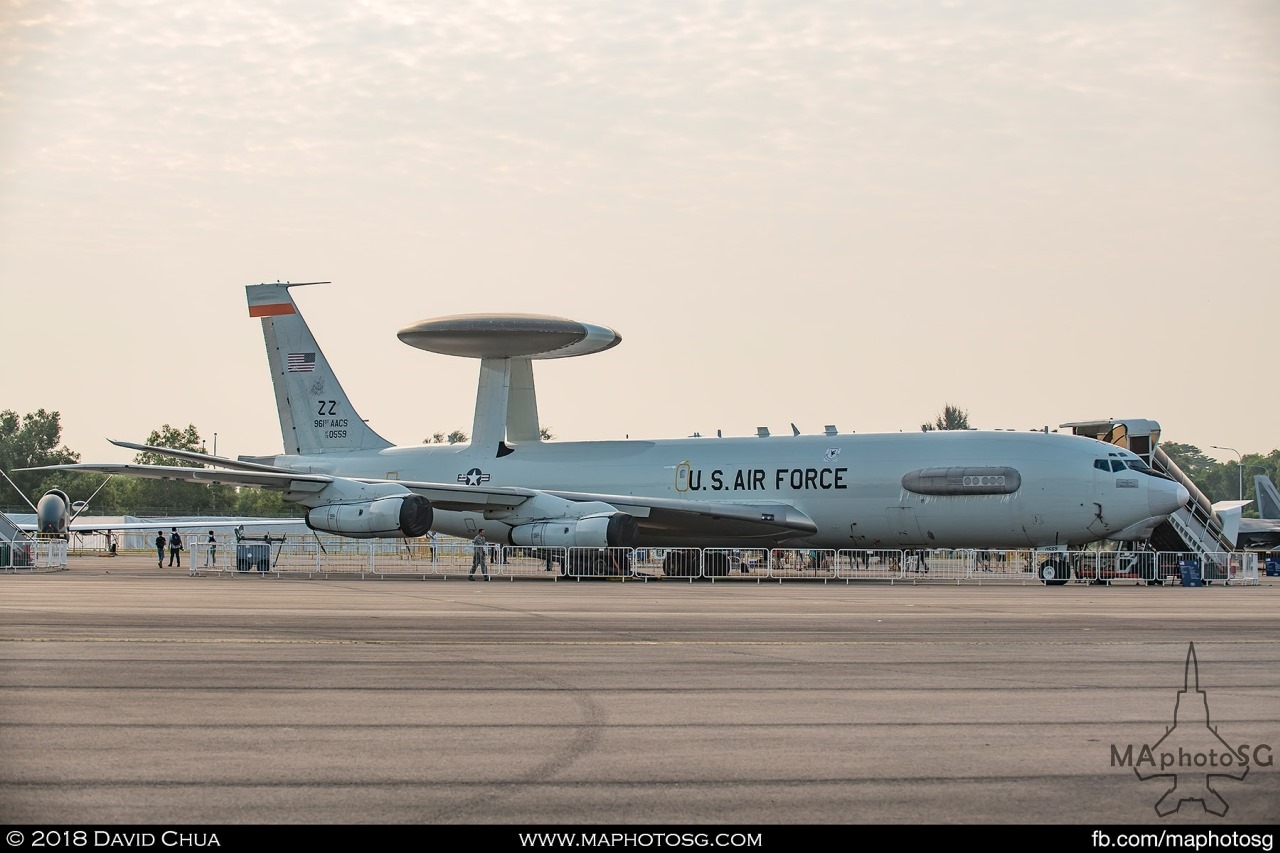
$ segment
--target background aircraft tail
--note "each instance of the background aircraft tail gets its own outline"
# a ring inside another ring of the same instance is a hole
[[[382,449],[392,445],[364,422],[353,407],[292,298],[288,288],[301,284],[273,283],[246,286],[249,315],[261,319],[277,405],[285,455],[302,455]]]
[[[1261,519],[1280,519],[1280,492],[1266,475],[1255,475],[1255,485],[1256,505]]]

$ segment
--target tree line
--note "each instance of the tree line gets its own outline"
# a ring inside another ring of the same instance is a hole
[[[267,517],[298,517],[304,513],[298,505],[285,502],[278,492],[263,489],[117,476],[104,483],[105,475],[81,472],[16,472],[16,469],[79,462],[80,454],[62,444],[60,413],[41,409],[21,417],[10,409],[0,412],[0,467],[32,502],[54,485],[65,490],[73,500],[85,500],[96,491],[90,513],[112,515],[237,515]],[[1246,500],[1254,499],[1253,476],[1261,474],[1280,484],[1280,449],[1264,454],[1245,454],[1239,461],[1217,462],[1192,445],[1165,441],[1159,445],[1211,501],[1236,499],[1240,487]],[[194,424],[181,428],[165,424],[150,433],[145,444],[203,453],[206,444]],[[970,428],[968,411],[948,403],[934,421],[921,424],[922,431]],[[140,452],[133,459],[139,464],[205,467],[199,463],[153,452]],[[31,511],[22,498],[3,482],[10,494],[0,500],[0,508],[19,513]],[[467,434],[457,429],[449,434],[437,433],[423,443],[467,442]],[[1245,517],[1257,517],[1256,504],[1244,508]],[[548,441],[554,436],[544,427],[541,436]]]
[[[51,487],[61,488],[75,501],[87,499],[97,491],[88,513],[108,515],[218,515],[276,517],[298,517],[304,513],[298,505],[285,502],[279,492],[224,485],[209,485],[134,477],[112,476],[78,471],[18,472],[14,469],[80,462],[80,454],[61,444],[61,414],[40,409],[23,417],[8,409],[0,413],[0,467],[32,503]],[[181,429],[165,424],[149,434],[146,444],[198,452],[204,451],[204,442],[194,424]],[[204,468],[200,463],[144,451],[133,458],[138,463]],[[32,511],[6,482],[0,485],[11,493],[0,500],[0,506],[18,513]]]

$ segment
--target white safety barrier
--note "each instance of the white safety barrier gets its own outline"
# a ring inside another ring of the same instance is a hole
[[[211,561],[205,543],[191,540],[186,558],[199,573],[277,579],[291,577],[446,578],[485,572],[494,580],[519,578],[576,581],[598,578],[638,581],[783,582],[788,581],[926,583],[1110,584],[1120,582],[1153,585],[1260,584],[1256,554],[1234,552],[1204,556],[1184,552],[1048,551],[1001,549],[836,549],[700,548],[543,548],[488,545],[480,568],[471,541],[448,537],[408,540],[359,540],[333,536],[283,537],[237,540],[228,536],[219,538]]]
[[[67,570],[67,541],[58,539],[24,540],[16,539],[11,541],[0,542],[0,571],[11,572],[43,572]]]

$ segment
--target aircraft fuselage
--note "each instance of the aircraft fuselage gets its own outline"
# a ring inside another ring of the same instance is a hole
[[[403,447],[334,456],[281,456],[276,465],[349,477],[532,488],[553,493],[588,494],[622,506],[626,496],[730,504],[788,505],[811,519],[817,529],[813,535],[790,539],[787,544],[833,548],[992,547],[1018,548],[1076,544],[1111,537],[1150,518],[1167,515],[1185,499],[1174,482],[1146,471],[1101,469],[1094,463],[1109,456],[1137,457],[1093,439],[1036,432],[942,431],[926,433],[680,439],[645,441],[527,442],[499,457],[492,449],[461,445]],[[483,525],[490,541],[504,541],[504,524],[491,514],[437,510],[434,530],[465,537]],[[693,544],[707,546],[751,544],[750,537],[727,535],[718,540],[701,534],[696,542],[650,529],[636,544],[646,546]]]

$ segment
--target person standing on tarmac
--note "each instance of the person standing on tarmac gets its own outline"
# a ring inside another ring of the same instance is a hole
[[[170,556],[169,563],[169,567],[174,567],[176,562],[177,567],[181,567],[181,552],[183,549],[183,545],[181,537],[176,528],[174,527],[169,538],[169,552]]]
[[[473,540],[473,562],[469,574],[468,579],[474,582],[474,576],[477,566],[481,569],[485,582],[490,580],[487,568],[486,558],[487,544],[483,528],[480,528]]]
[[[155,543],[157,551],[158,562],[157,563],[158,567],[163,567],[164,555],[167,542],[165,535],[162,531],[158,531]]]

